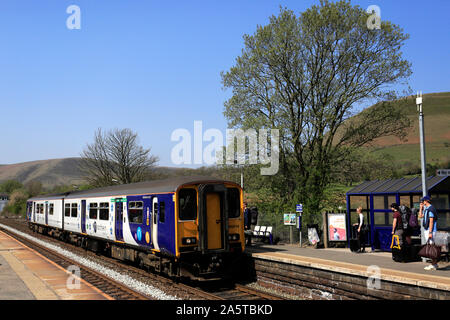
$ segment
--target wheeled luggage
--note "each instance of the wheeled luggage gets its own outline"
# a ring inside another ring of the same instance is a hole
[[[359,243],[358,239],[350,239],[350,249],[352,252],[356,252],[360,249],[359,244]]]
[[[413,245],[403,244],[399,249],[398,247],[400,246],[394,246],[392,249],[392,259],[397,262],[410,262],[419,261],[421,260],[418,254],[418,253],[422,247],[421,245]]]

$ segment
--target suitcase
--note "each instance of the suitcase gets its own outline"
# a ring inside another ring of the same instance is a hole
[[[408,258],[408,256],[407,251],[405,246],[402,246],[401,249],[395,248],[397,247],[392,248],[392,259],[397,262],[407,262]]]
[[[350,250],[353,252],[357,252],[360,248],[359,243],[357,239],[350,239]]]
[[[421,261],[421,259],[418,255],[418,253],[422,247],[421,245],[410,245],[404,244],[401,248],[401,249],[396,248],[398,247],[393,247],[392,250],[392,259],[397,262],[408,262]]]

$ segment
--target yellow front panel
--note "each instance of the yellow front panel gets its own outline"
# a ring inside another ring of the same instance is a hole
[[[206,198],[207,203],[206,207],[207,207],[206,213],[207,223],[208,245],[208,249],[218,249],[222,248],[222,234],[221,229],[222,231],[221,213],[220,198],[219,194],[215,193],[207,193]]]

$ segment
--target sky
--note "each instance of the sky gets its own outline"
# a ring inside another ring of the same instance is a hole
[[[243,47],[243,34],[255,34],[257,25],[267,25],[270,16],[278,14],[282,5],[298,14],[319,1],[307,0],[288,1],[266,0],[189,1],[117,0],[113,1],[93,0],[1,0],[0,5],[0,134],[1,138],[0,165],[29,161],[80,156],[87,143],[92,143],[96,129],[130,128],[138,134],[141,145],[159,157],[161,166],[176,166],[171,159],[171,151],[178,142],[171,141],[172,131],[182,128],[194,133],[194,120],[202,121],[203,131],[213,127],[226,133],[227,121],[223,115],[224,103],[231,95],[231,90],[223,90],[220,73],[228,71],[234,64]],[[414,92],[421,89],[424,93],[450,91],[450,0],[414,1],[372,0],[351,2],[365,8],[375,4],[381,9],[381,19],[400,25],[410,37],[403,49],[403,54],[412,64],[412,74],[409,83]],[[65,12],[71,4],[80,7],[80,29],[69,29],[66,23],[73,11]]]

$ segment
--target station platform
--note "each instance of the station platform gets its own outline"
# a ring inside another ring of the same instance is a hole
[[[268,261],[277,262],[319,270],[363,277],[368,277],[373,276],[373,267],[375,266],[379,271],[380,279],[393,283],[404,284],[411,287],[433,289],[445,292],[444,296],[450,295],[450,263],[446,262],[439,262],[439,266],[438,270],[428,271],[423,268],[430,264],[422,262],[417,262],[399,263],[392,260],[392,254],[389,252],[371,252],[370,249],[364,253],[356,253],[352,252],[347,248],[330,248],[324,249],[302,248],[298,245],[292,245],[288,244],[280,245],[272,245],[255,243],[251,246],[246,246],[246,252],[256,259],[263,259]]]
[[[113,299],[82,279],[78,278],[80,286],[75,289],[69,289],[67,285],[67,281],[69,277],[77,277],[63,268],[5,233],[0,231],[0,300],[113,300]]]

